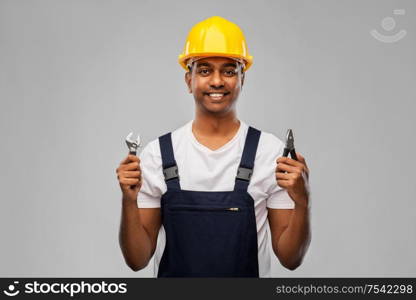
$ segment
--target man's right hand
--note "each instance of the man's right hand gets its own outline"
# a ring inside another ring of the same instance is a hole
[[[120,164],[116,170],[117,176],[123,195],[123,199],[136,202],[138,193],[140,190],[142,182],[140,164],[140,159],[135,155],[129,154]]]

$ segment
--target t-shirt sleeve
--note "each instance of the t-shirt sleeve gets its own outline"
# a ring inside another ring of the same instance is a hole
[[[283,156],[284,143],[279,139],[270,133],[266,133],[270,142],[267,153],[267,159],[269,162],[267,163],[268,169],[268,174],[267,178],[268,182],[267,186],[269,187],[267,191],[268,196],[266,202],[267,208],[278,209],[294,209],[294,201],[290,197],[287,192],[287,190],[279,186],[277,183],[275,175],[276,163],[277,158]]]
[[[154,140],[147,145],[139,155],[140,159],[140,166],[142,174],[142,185],[137,198],[137,204],[139,208],[156,208],[161,206],[160,203],[162,194],[166,191],[166,185],[164,181],[162,169],[162,163],[160,155],[160,149],[158,152],[156,147],[160,147],[159,146],[158,140]]]

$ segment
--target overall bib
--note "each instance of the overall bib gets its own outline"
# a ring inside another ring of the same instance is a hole
[[[258,262],[258,250],[256,220],[253,199],[247,191],[253,168],[259,139],[261,132],[253,127],[249,127],[233,191],[225,191],[215,192],[182,190],[180,186],[178,168],[174,156],[171,137],[171,132],[159,137],[164,174],[167,190],[161,197],[161,216],[166,235],[166,245],[159,266],[158,277],[259,277]]]

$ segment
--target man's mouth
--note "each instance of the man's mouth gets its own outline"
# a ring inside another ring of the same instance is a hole
[[[229,94],[229,92],[214,92],[212,93],[206,93],[204,94],[208,96],[213,100],[221,100],[221,99]]]

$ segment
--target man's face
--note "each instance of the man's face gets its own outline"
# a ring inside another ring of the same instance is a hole
[[[244,81],[244,74],[241,69],[241,64],[232,59],[224,57],[209,57],[202,58],[194,62],[190,72],[185,73],[185,80],[188,86],[189,92],[193,94],[198,108],[210,113],[220,114],[224,114],[232,110],[239,95]]]

